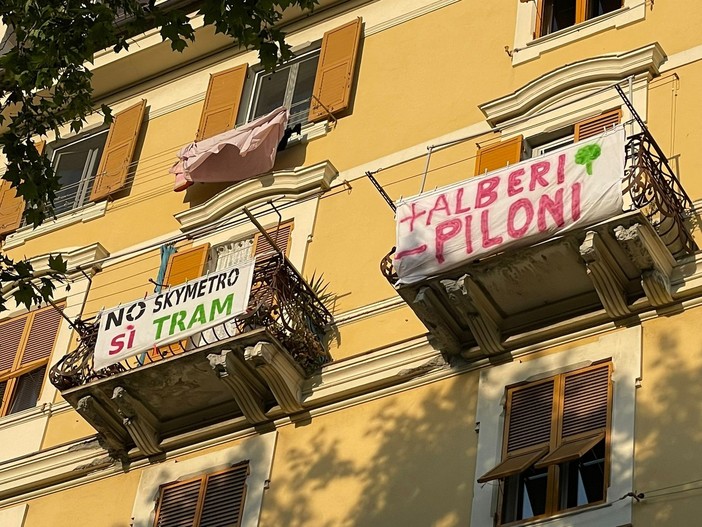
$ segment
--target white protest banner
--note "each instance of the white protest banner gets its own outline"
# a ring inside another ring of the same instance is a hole
[[[561,149],[481,176],[400,201],[397,206],[396,219],[397,247],[393,264],[401,283],[412,283],[457,267],[464,263],[520,245],[531,245],[567,230],[596,223],[622,212],[622,193],[621,180],[624,174],[625,131],[621,128]]]
[[[132,303],[103,311],[94,353],[94,368],[98,370],[158,346],[173,343],[222,323],[244,312],[247,307],[253,278],[254,260],[250,260],[211,274]]]

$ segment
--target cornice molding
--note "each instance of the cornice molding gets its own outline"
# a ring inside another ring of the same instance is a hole
[[[309,193],[320,190],[325,191],[329,189],[331,182],[339,173],[329,160],[311,166],[295,168],[291,170],[275,171],[257,178],[241,182],[226,189],[200,205],[175,215],[176,220],[181,224],[181,231],[187,232],[210,223],[257,201],[280,195],[294,195],[302,198]]]
[[[661,46],[657,42],[632,51],[598,56],[572,63],[552,71],[528,83],[514,92],[503,97],[490,101],[479,106],[491,126],[497,126],[515,117],[528,115],[534,110],[550,99],[554,98],[561,99],[565,93],[583,92],[594,87],[624,79],[630,76],[646,74],[652,77],[659,74],[662,63],[667,59]]]

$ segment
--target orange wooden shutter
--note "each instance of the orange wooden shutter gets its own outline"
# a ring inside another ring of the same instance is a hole
[[[23,316],[14,318],[0,324],[0,357],[0,375],[9,370],[13,367],[17,355],[22,343],[28,316]]]
[[[32,317],[31,325],[25,346],[20,365],[22,367],[39,360],[46,359],[51,355],[60,325],[62,318],[61,313],[52,307],[48,307],[35,312]]]
[[[622,114],[621,109],[615,109],[602,114],[579,122],[575,124],[574,138],[575,142],[589,138],[600,134],[608,128],[620,123]]]
[[[225,525],[235,527],[240,527],[246,491],[246,480],[249,473],[249,466],[247,462],[226,471],[207,476],[207,480],[199,525],[203,527],[213,525]]]
[[[323,119],[327,116],[327,110],[333,114],[348,109],[353,81],[362,28],[362,19],[359,18],[351,22],[329,31],[324,34],[315,80],[312,99],[310,104],[309,121],[315,121]]]
[[[164,285],[172,287],[200,277],[203,273],[209,250],[209,244],[204,244],[199,246],[178,252],[172,254],[169,260],[164,280]]]
[[[116,114],[111,125],[90,196],[91,201],[100,200],[122,189],[125,185],[136,145],[145,110],[146,100],[142,101],[123,111]]]
[[[481,148],[479,148],[476,159],[475,175],[481,175],[488,172],[502,168],[506,166],[518,163],[521,159],[523,141],[523,137],[520,135],[511,139],[492,145]]]
[[[535,38],[542,36],[543,27],[544,19],[544,0],[538,0],[537,3],[535,28],[533,36]]]
[[[507,433],[506,454],[528,448],[549,444],[552,426],[554,394],[554,380],[528,386],[524,389],[511,389],[508,400],[508,407],[509,415]]]
[[[249,472],[249,462],[245,462],[226,470],[181,482],[177,482],[162,486],[159,499],[154,527],[181,527],[185,525],[195,527],[217,526],[240,527],[246,491],[246,482]]]
[[[0,235],[8,234],[15,231],[21,224],[24,207],[24,200],[20,197],[16,195],[16,190],[12,188],[10,182],[3,180],[0,183]]]
[[[196,137],[196,142],[205,139],[234,128],[243,91],[248,69],[248,63],[243,65],[211,75]]]
[[[565,377],[565,381],[561,438],[566,439],[583,434],[595,433],[606,430],[609,405],[610,363],[597,368],[571,374]]]
[[[195,524],[203,481],[202,477],[198,479],[180,483],[168,485],[161,488],[161,492],[155,522],[155,527],[172,527],[184,525],[195,525]]]
[[[16,195],[16,190],[12,188],[10,183],[4,180],[0,180],[0,235],[8,234],[16,230],[21,224],[25,204],[23,199]],[[45,140],[34,143],[39,155],[43,155],[46,144]]]
[[[274,227],[266,231],[283,253],[287,256],[289,251],[289,242],[292,229],[294,223],[290,222],[288,223],[282,224],[278,227]],[[256,233],[254,240],[254,256],[259,260],[263,258],[269,257],[275,252],[273,248],[266,238],[260,233]]]

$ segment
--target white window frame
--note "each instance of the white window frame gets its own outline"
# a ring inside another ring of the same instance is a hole
[[[89,191],[92,187],[91,183],[94,181],[100,161],[98,154],[100,149],[89,149],[81,178],[77,185],[76,191],[73,195],[73,202],[72,206],[58,213],[57,216],[72,212],[86,206],[90,205],[90,196]],[[56,167],[62,154],[62,150],[73,148],[80,143],[94,138],[100,135],[104,135],[103,151],[107,140],[107,136],[110,129],[106,127],[91,133],[87,133],[58,146],[47,145],[51,150],[51,160],[52,167]]]
[[[286,69],[290,69],[287,83],[282,105],[290,110],[300,64],[305,61],[314,57],[319,57],[321,50],[320,44],[310,47],[303,52],[286,62],[274,71],[278,72]],[[254,74],[246,113],[246,123],[254,120],[255,111],[258,103],[261,83],[264,77],[271,73],[259,68]],[[308,124],[307,115],[305,115],[298,121],[292,120],[288,123],[293,126],[300,122],[304,128]]]
[[[547,518],[521,522],[527,525],[536,524],[551,527],[584,527],[594,525],[625,525],[632,522],[632,500],[618,500],[633,489],[634,449],[634,416],[636,384],[641,375],[642,328],[637,326],[616,331],[600,336],[596,342],[557,352],[552,352],[527,360],[517,360],[483,370],[480,375],[476,416],[476,429],[479,433],[476,459],[471,525],[487,525],[491,523],[497,509],[499,486],[495,484],[478,484],[475,479],[497,465],[501,460],[504,426],[504,408],[506,387],[523,382],[528,382],[579,369],[601,360],[611,359],[613,366],[612,422],[610,432],[610,480],[605,503],[568,510]]]
[[[517,12],[514,42],[512,52],[512,64],[517,65],[538,58],[542,53],[588,37],[607,29],[618,28],[645,19],[646,15],[646,4],[640,0],[624,0],[621,8],[538,38],[534,38],[537,18],[537,8],[538,0],[530,0],[526,2],[519,0],[514,0],[517,4]]]

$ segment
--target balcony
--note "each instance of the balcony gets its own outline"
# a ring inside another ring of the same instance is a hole
[[[676,303],[675,291],[671,284],[671,275],[678,259],[698,250],[686,223],[692,204],[652,137],[646,131],[625,140],[626,157],[623,181],[624,204],[631,210],[531,245],[511,249],[476,260],[469,260],[446,271],[412,283],[399,283],[395,267],[394,248],[381,262],[381,271],[425,325],[435,345],[449,358],[460,356],[468,360],[508,360],[510,350],[605,323],[628,324],[642,311],[652,308],[665,311]]]
[[[256,262],[248,309],[244,315],[180,342],[99,370],[92,368],[98,325],[95,320],[79,321],[77,327],[80,339],[78,348],[61,359],[50,371],[50,380],[60,390],[63,397],[98,431],[101,442],[115,458],[126,460],[135,446],[143,456],[157,457],[167,450],[201,439],[250,425],[261,426],[276,418],[303,413],[302,382],[331,358],[327,350],[327,335],[333,321],[331,314],[285,257],[277,255]]]

